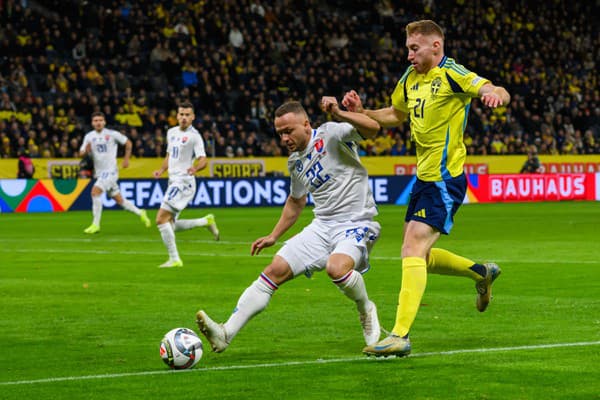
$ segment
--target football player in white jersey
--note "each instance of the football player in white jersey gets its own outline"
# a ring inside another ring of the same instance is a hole
[[[184,265],[179,255],[175,239],[175,231],[191,229],[196,227],[205,226],[212,233],[215,240],[219,240],[219,233],[213,213],[200,218],[194,219],[179,219],[178,217],[182,210],[185,209],[196,193],[196,182],[195,173],[205,168],[207,164],[207,160],[203,140],[200,134],[192,125],[195,117],[193,107],[190,102],[184,102],[179,105],[177,115],[178,125],[167,130],[167,154],[159,170],[154,171],[154,177],[158,178],[168,169],[169,184],[156,218],[156,223],[168,252],[169,258],[166,262],[160,265],[161,268],[180,267]]]
[[[357,152],[358,142],[375,136],[381,127],[377,122],[359,113],[342,111],[334,97],[322,97],[320,107],[342,122],[327,122],[316,129],[312,128],[306,112],[299,102],[294,101],[283,104],[275,112],[275,130],[290,152],[288,167],[291,178],[290,193],[277,223],[270,234],[255,240],[251,246],[251,255],[259,254],[262,249],[272,246],[298,219],[307,202],[307,194],[311,194],[314,201],[314,220],[299,233],[288,240],[256,280],[242,294],[233,313],[224,324],[215,323],[202,309],[196,315],[198,326],[211,344],[213,351],[218,352],[224,351],[241,328],[254,316],[266,308],[274,292],[285,282],[303,274],[309,276],[316,271],[325,270],[336,286],[349,298],[355,302],[359,315],[365,342],[371,344],[377,342],[380,336],[380,326],[375,305],[368,297],[362,274],[369,269],[369,253],[380,232],[380,224],[373,220],[378,211],[368,183],[367,171],[361,163]]]
[[[122,167],[127,169],[132,148],[132,143],[126,136],[115,130],[107,129],[105,115],[101,112],[93,112],[92,117],[92,125],[94,129],[86,134],[80,149],[81,158],[90,153],[93,160],[95,181],[91,191],[92,203],[93,223],[83,231],[88,234],[94,234],[100,232],[100,224],[103,207],[101,197],[103,192],[116,201],[122,208],[139,216],[141,221],[146,227],[150,227],[151,222],[147,215],[146,211],[137,207],[130,201],[122,197],[118,184],[119,173],[117,163],[117,152],[119,143],[125,146],[125,153],[123,158]]]

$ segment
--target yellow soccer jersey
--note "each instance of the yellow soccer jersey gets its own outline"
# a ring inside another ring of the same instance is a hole
[[[425,74],[418,74],[411,65],[398,82],[391,97],[393,107],[409,115],[412,138],[416,144],[417,166],[417,177],[425,181],[439,181],[458,176],[463,172],[463,167],[466,156],[466,150],[463,140],[463,134],[467,122],[471,99],[478,96],[479,89],[490,81],[470,71],[450,58],[444,57],[440,64]]]

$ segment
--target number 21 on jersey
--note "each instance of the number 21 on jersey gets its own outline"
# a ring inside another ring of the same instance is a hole
[[[416,104],[413,109],[414,111],[414,116],[417,118],[424,118],[424,110],[426,99],[417,98],[416,100]]]

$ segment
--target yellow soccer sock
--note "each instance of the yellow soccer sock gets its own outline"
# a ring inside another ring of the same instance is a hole
[[[476,281],[480,281],[484,275],[485,277],[485,267],[471,260],[440,248],[432,248],[428,258],[427,269],[429,273],[448,275],[462,276],[469,277]]]
[[[427,271],[425,259],[418,257],[405,257],[402,261],[402,282],[396,316],[396,321],[392,332],[397,335],[402,337],[407,335],[417,314],[426,285],[427,279]]]

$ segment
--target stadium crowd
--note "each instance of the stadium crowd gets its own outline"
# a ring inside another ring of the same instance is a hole
[[[30,157],[76,157],[93,111],[104,111],[109,127],[120,130],[132,140],[134,157],[163,157],[166,127],[176,125],[176,105],[179,100],[191,100],[198,118],[194,125],[203,135],[209,155],[225,157],[288,155],[273,133],[271,120],[275,108],[289,98],[301,101],[315,124],[324,122],[316,104],[323,94],[341,97],[348,89],[356,89],[369,109],[388,104],[395,84],[407,67],[404,26],[413,19],[434,19],[447,31],[446,54],[508,89],[513,98],[508,107],[493,111],[483,108],[477,100],[472,103],[468,128],[464,138],[469,154],[526,154],[533,148],[540,154],[600,154],[600,97],[597,62],[600,58],[600,34],[594,16],[598,14],[597,2],[550,0],[547,6],[533,8],[527,0],[498,1],[472,0],[405,2],[394,1],[232,0],[191,2],[178,0],[113,1],[59,0],[0,0],[0,157],[5,158],[28,152]],[[402,155],[414,153],[407,124],[399,128],[381,130],[376,139],[362,142],[363,155]]]

